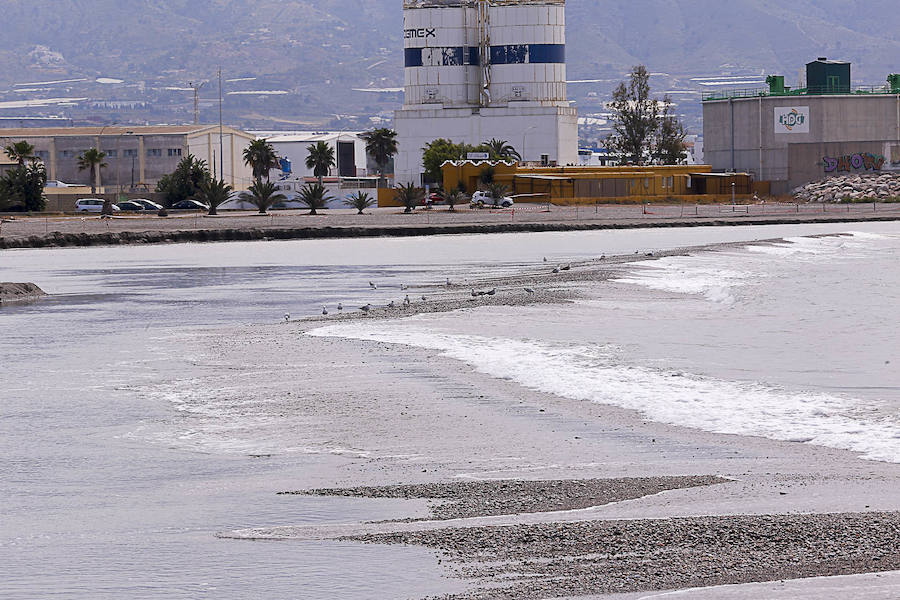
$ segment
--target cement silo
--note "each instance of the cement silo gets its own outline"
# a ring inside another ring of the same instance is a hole
[[[398,182],[419,182],[421,173],[421,148],[437,137],[475,145],[492,138],[506,140],[522,154],[524,160],[563,164],[575,163],[577,159],[577,113],[566,97],[565,32],[565,0],[405,0],[404,7],[405,102],[403,108],[394,114],[400,149],[395,165]]]

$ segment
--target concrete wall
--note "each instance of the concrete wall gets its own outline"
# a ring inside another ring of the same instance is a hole
[[[794,144],[825,144],[837,142],[852,142],[861,146],[873,141],[900,140],[900,95],[848,95],[844,96],[809,96],[765,97],[703,102],[704,137],[704,159],[716,170],[733,170],[751,172],[757,180],[773,181],[772,192],[778,194],[814,179],[804,179],[815,174],[808,164],[793,167],[790,161],[789,147]],[[775,108],[808,108],[808,133],[803,127],[790,131],[776,125]]]
[[[292,163],[293,177],[313,177],[313,170],[306,167],[305,162],[309,153],[307,148],[321,140],[334,149],[336,161],[338,158],[337,143],[339,139],[342,144],[353,143],[354,161],[356,169],[356,176],[364,176],[368,174],[367,164],[368,160],[365,149],[365,142],[354,132],[347,132],[314,137],[307,139],[294,135],[274,136],[267,138],[279,157],[287,157]],[[338,172],[337,164],[330,174],[336,176]],[[278,171],[272,171],[272,178],[276,177]]]

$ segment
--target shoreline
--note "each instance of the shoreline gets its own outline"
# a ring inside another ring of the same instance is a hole
[[[335,211],[312,224],[318,218],[298,213],[274,216],[230,215],[221,217],[185,216],[162,219],[154,217],[130,217],[101,220],[97,217],[27,218],[4,221],[0,234],[0,249],[49,248],[210,242],[399,237],[537,232],[564,232],[692,227],[750,226],[827,223],[886,222],[900,220],[900,206],[882,205],[881,210],[845,212],[781,212],[755,214],[748,212],[727,213],[727,207],[715,206],[719,214],[686,216],[674,206],[652,206],[653,213],[642,214],[643,207],[608,205],[594,213],[566,207],[554,207],[552,212],[519,212],[473,213],[438,211],[420,211],[407,216],[383,210],[354,220],[353,216]]]

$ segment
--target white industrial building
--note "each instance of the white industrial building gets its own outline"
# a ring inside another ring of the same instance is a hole
[[[398,134],[399,152],[395,161],[396,182],[420,182],[422,171],[422,148],[437,137],[476,145],[493,138],[504,140],[516,148],[524,160],[564,165],[578,163],[576,108],[567,100],[565,53],[565,0],[404,0],[405,100],[403,108],[395,112],[394,126]]]
[[[305,166],[309,146],[314,145],[321,141],[326,143],[334,150],[336,163],[329,176],[347,178],[364,177],[368,175],[365,142],[359,137],[362,132],[345,131],[341,132],[277,131],[257,131],[252,133],[258,138],[264,138],[272,146],[279,157],[289,159],[293,178],[313,177],[313,171]]]

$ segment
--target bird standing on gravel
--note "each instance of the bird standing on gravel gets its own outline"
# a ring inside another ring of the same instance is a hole
[[[285,322],[289,322],[290,318],[290,314],[289,313],[285,313],[284,316],[284,320]]]
[[[395,307],[395,303],[392,299],[388,305],[389,308],[393,308]]]
[[[451,281],[448,277],[446,280],[446,286],[449,287],[452,285]]]
[[[524,289],[527,294],[533,294],[535,293],[534,289],[526,287]]]
[[[569,270],[573,267],[571,267],[571,263],[570,263],[563,266],[562,265],[561,270]]]
[[[485,293],[490,296],[494,296],[496,293],[496,288],[494,288],[490,290]]]
[[[337,310],[340,311],[344,310],[343,309],[343,307],[342,303],[339,302],[337,306]]]
[[[472,297],[476,297],[480,294],[473,289],[471,292],[471,295]]]
[[[554,267],[553,271],[551,272],[555,274],[560,272],[560,268],[557,266],[558,267]]]
[[[423,295],[422,294],[421,299],[424,303],[426,301],[426,297],[427,296]]]
[[[406,284],[401,284],[400,287],[401,290],[407,290],[409,286]]]
[[[408,294],[407,294],[404,299],[404,305],[409,306],[410,304],[410,299]]]
[[[329,314],[327,309],[324,305],[322,311],[322,315],[327,315]]]
[[[370,281],[369,280],[368,284],[371,289],[377,289],[377,285],[374,282]]]
[[[371,307],[370,303],[359,308],[364,312],[367,313],[370,311]]]

